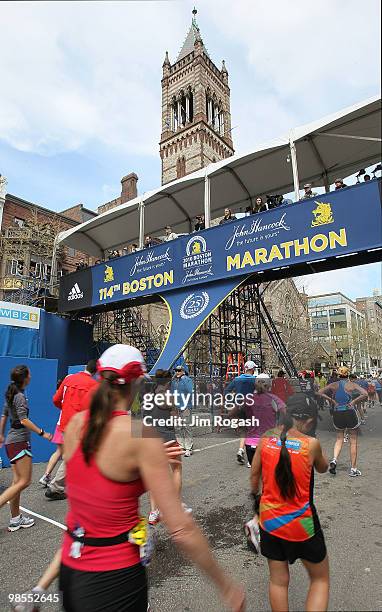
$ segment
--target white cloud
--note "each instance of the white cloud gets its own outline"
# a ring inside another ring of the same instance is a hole
[[[166,40],[171,39],[175,32],[183,32],[184,24],[177,23],[181,8],[173,4],[171,22],[163,17],[163,8],[156,3],[10,3],[2,5],[2,33],[0,43],[0,67],[2,95],[0,101],[0,137],[19,150],[48,154],[79,149],[93,140],[121,151],[157,155],[160,126],[160,78]]]
[[[12,3],[2,3],[2,25],[0,43],[1,96],[0,101],[0,138],[17,149],[48,155],[90,147],[92,143],[113,149],[121,154],[157,156],[160,127],[160,88],[161,64],[167,47],[173,60],[183,41],[190,23],[192,4],[172,2],[47,2]],[[232,125],[240,124],[233,133],[236,149],[240,151],[284,132],[288,128],[366,97],[378,90],[379,60],[379,0],[368,0],[367,8],[355,0],[321,0],[317,2],[275,0],[271,3],[261,0],[210,0],[201,5],[198,19],[205,42],[216,64],[225,56],[231,75],[233,105]]]

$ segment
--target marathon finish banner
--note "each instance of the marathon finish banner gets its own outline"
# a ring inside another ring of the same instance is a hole
[[[59,307],[62,313],[154,294],[165,294],[173,290],[187,289],[198,285],[207,287],[209,283],[235,277],[240,282],[241,277],[271,269],[286,267],[308,262],[312,263],[339,256],[382,247],[381,199],[378,179],[361,186],[355,186],[253,215],[158,245],[66,276],[61,282]]]

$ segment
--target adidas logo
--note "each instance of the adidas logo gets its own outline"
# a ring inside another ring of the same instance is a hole
[[[70,291],[68,297],[68,301],[70,301],[78,299],[82,299],[84,296],[84,295],[79,286],[78,283],[75,283],[75,284],[71,290]]]

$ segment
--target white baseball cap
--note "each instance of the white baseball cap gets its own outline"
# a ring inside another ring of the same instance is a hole
[[[254,361],[252,361],[250,360],[246,362],[244,366],[244,370],[252,370],[256,368],[257,367]]]
[[[118,384],[125,384],[134,380],[145,374],[146,370],[145,362],[141,353],[138,349],[129,345],[117,344],[110,347],[102,354],[97,363],[97,372],[108,371],[112,371],[119,375],[119,377],[115,382]]]
[[[268,374],[264,373],[261,373],[255,378],[260,379],[270,379],[270,376]]]

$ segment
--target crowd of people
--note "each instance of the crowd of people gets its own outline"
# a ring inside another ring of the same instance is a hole
[[[244,588],[224,571],[214,557],[205,538],[192,517],[192,510],[182,501],[182,457],[192,457],[193,439],[191,428],[193,382],[182,363],[172,371],[158,370],[153,378],[147,375],[143,357],[135,347],[114,344],[97,361],[91,360],[83,372],[69,375],[59,383],[52,402],[60,411],[54,434],[48,433],[30,419],[26,390],[31,380],[30,368],[21,364],[12,370],[0,424],[0,445],[4,444],[12,468],[13,482],[0,496],[0,507],[10,503],[9,533],[32,527],[35,519],[20,513],[20,496],[32,481],[31,433],[36,434],[55,444],[56,448],[39,482],[44,486],[45,496],[52,501],[68,499],[67,528],[62,545],[32,592],[43,593],[58,575],[64,610],[70,611],[124,610],[147,612],[148,594],[146,568],[152,555],[152,531],[158,522],[163,522],[175,543],[215,584],[226,607],[237,612],[245,609]],[[254,515],[244,526],[250,547],[267,559],[270,577],[269,596],[272,610],[288,610],[289,565],[300,558],[310,579],[306,603],[306,610],[327,610],[329,593],[329,568],[325,541],[312,495],[313,471],[335,475],[344,440],[349,436],[350,464],[349,477],[360,477],[361,473],[357,466],[357,441],[359,429],[368,407],[382,401],[382,373],[370,379],[358,378],[344,366],[338,367],[328,380],[321,372],[301,372],[297,381],[288,380],[283,369],[273,378],[265,372],[258,373],[255,362],[248,360],[242,372],[225,385],[224,396],[233,395],[234,407],[227,412],[231,419],[241,415],[251,419],[237,451],[237,460],[251,468],[251,488],[254,499]],[[332,459],[328,461],[316,436],[319,411],[326,406],[337,434]],[[136,397],[145,397],[148,389],[155,400],[151,417],[158,422],[152,429],[143,424],[139,436],[135,430],[138,421],[131,416]],[[139,515],[139,498],[146,491],[151,496],[148,521]],[[18,603],[14,610],[29,612],[28,604]],[[4,440],[4,432],[8,418],[11,426]],[[53,479],[52,472],[59,461],[60,465]],[[239,395],[246,399],[239,404]]]

